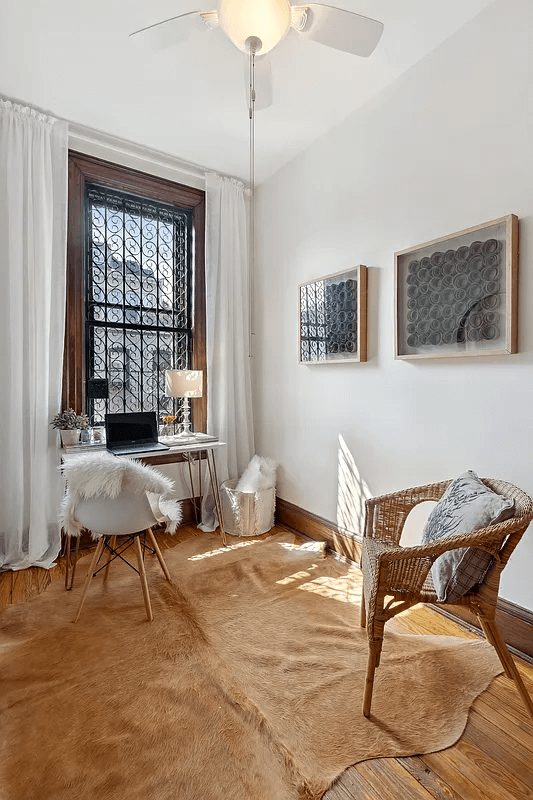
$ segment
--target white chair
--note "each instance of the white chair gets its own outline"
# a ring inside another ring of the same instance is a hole
[[[181,518],[181,505],[178,501],[165,499],[172,489],[172,481],[155,470],[133,459],[116,457],[106,451],[72,456],[63,464],[63,472],[67,480],[67,489],[62,505],[61,521],[66,536],[79,536],[84,529],[89,530],[97,544],[83,588],[74,622],[78,622],[93,576],[104,570],[104,582],[108,578],[110,563],[118,557],[139,573],[148,621],[153,621],[153,615],[144,564],[144,551],[148,549],[155,553],[167,580],[171,577],[152,530],[153,526],[166,521],[168,532],[173,533]],[[122,555],[133,544],[135,552],[137,568]],[[106,550],[108,558],[98,567]]]

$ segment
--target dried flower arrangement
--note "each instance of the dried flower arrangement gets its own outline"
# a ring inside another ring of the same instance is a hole
[[[77,414],[72,408],[68,408],[60,413],[56,414],[51,423],[52,427],[61,430],[73,430],[77,429],[81,430],[85,430],[89,428],[89,419],[87,415],[83,414]]]

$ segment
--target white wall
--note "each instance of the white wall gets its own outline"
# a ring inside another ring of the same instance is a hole
[[[198,166],[149,148],[86,127],[75,123],[69,123],[69,148],[76,151],[103,159],[120,165],[192,187],[204,189],[205,185],[205,168]]]
[[[452,477],[467,469],[513,482],[533,495],[533,58],[533,4],[528,0],[498,0],[409,71],[388,90],[313,145],[259,188],[257,202],[256,324],[254,374],[257,453],[280,461],[279,496],[330,520],[342,519],[345,509],[338,507],[338,475],[349,476],[353,491],[375,495]],[[394,252],[511,213],[520,217],[519,355],[440,359],[405,362],[394,360]],[[298,284],[360,263],[369,266],[369,361],[365,364],[305,366],[298,363]],[[502,597],[533,610],[533,530],[529,530],[502,576]],[[354,529],[360,524],[362,502],[360,497],[349,512]]]

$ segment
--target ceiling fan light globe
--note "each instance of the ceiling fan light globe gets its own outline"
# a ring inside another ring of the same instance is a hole
[[[256,37],[261,40],[262,48],[256,52],[261,55],[268,52],[282,40],[289,30],[291,21],[290,0],[237,0],[219,0],[219,15],[220,25],[226,34],[237,47],[244,52],[248,52],[247,40],[251,37]]]

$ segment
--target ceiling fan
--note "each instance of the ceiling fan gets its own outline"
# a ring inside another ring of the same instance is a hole
[[[318,3],[292,4],[290,0],[218,0],[217,10],[187,12],[136,31],[129,36],[137,44],[154,49],[169,47],[187,39],[195,29],[220,29],[239,49],[248,55],[249,73],[247,92],[250,127],[249,281],[249,320],[250,356],[252,356],[253,322],[253,294],[255,207],[255,112],[272,104],[272,85],[269,52],[288,34],[297,34],[327,46],[359,56],[368,57],[379,43],[383,30],[383,23],[349,11]],[[255,90],[260,87],[259,95]]]
[[[349,11],[318,3],[298,4],[291,5],[290,0],[218,0],[218,6],[215,10],[187,12],[136,31],[129,35],[133,42],[151,49],[161,49],[185,41],[194,30],[219,29],[242,51],[248,55],[253,54],[255,61],[255,78],[262,88],[255,100],[256,109],[266,108],[272,103],[271,74],[270,63],[266,56],[287,34],[297,34],[335,49],[366,58],[372,53],[379,41],[383,31],[383,23]]]

